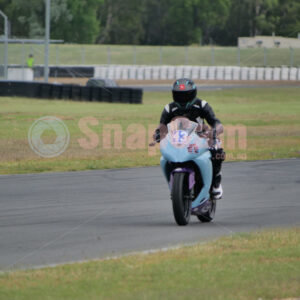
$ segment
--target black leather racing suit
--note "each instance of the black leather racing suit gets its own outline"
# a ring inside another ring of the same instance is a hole
[[[221,124],[220,120],[216,118],[213,110],[211,106],[205,101],[197,98],[193,103],[189,110],[183,110],[174,102],[166,105],[161,115],[160,123],[166,125],[171,122],[172,118],[179,116],[183,116],[197,123],[202,125],[204,123],[204,119],[211,127],[215,127],[217,124]],[[221,182],[221,171],[222,159],[216,159],[215,150],[211,149],[212,156],[213,174],[213,186],[218,187]]]

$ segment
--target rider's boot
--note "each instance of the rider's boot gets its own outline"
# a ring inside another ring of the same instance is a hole
[[[222,148],[217,150],[212,148],[211,152],[212,156],[213,173],[212,186],[211,193],[212,199],[217,200],[221,199],[223,194],[223,189],[221,183],[222,175],[221,171],[222,163],[225,159],[225,153]]]
[[[218,200],[222,198],[223,193],[223,189],[221,183],[221,172],[220,172],[214,177],[213,181],[212,192],[211,190],[212,197],[214,200]]]

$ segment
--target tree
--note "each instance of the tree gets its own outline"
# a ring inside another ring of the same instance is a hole
[[[169,6],[167,9],[166,14],[164,18],[164,32],[165,30],[164,44],[175,45],[188,45],[193,42],[194,38],[194,25],[193,12],[194,8],[193,4],[193,0],[171,0]]]
[[[51,0],[51,39],[62,39],[66,42],[83,43],[136,44],[165,45],[188,45],[202,40],[202,44],[216,43],[222,45],[236,45],[238,36],[270,35],[274,32],[279,35],[295,37],[300,30],[300,0],[166,0]],[[11,32],[14,37],[43,38],[44,32],[45,0],[0,0],[0,9],[6,13],[11,23]]]
[[[276,34],[284,36],[293,37],[297,37],[297,35],[300,31],[300,1],[298,0],[280,0],[278,5],[275,10],[274,10],[278,17],[276,21]]]
[[[208,0],[166,0],[162,1],[156,0],[118,0],[112,1],[106,0],[104,6],[99,10],[102,12],[100,18],[103,29],[98,40],[101,43],[137,44],[138,43],[156,45],[188,45],[192,43],[198,43],[203,31],[205,36],[205,41],[208,42],[213,29],[225,22],[229,7],[230,0],[216,0],[212,2]]]
[[[144,34],[144,30],[142,25],[142,21],[144,10],[143,1],[137,0],[116,0],[112,1],[108,0],[105,0],[103,4],[100,8],[101,13],[100,14],[101,26],[103,29],[100,33],[98,40],[99,43],[119,44],[139,44]]]
[[[88,0],[84,1],[80,0],[51,0],[51,38],[58,39],[62,39],[67,42],[86,43],[93,43],[95,40],[99,32],[99,23],[97,19],[97,11],[99,6],[102,2],[102,0]],[[0,9],[6,11],[11,22],[11,32],[13,36],[32,38],[40,38],[44,36],[45,0],[13,0],[15,1],[0,0]]]
[[[269,35],[275,30],[276,18],[278,17],[274,14],[274,10],[279,0],[231,0],[230,10],[229,15],[226,22],[223,30],[218,29],[217,32],[218,38],[216,39],[219,44],[226,45],[236,45],[238,37],[242,36]]]
[[[253,7],[252,12],[252,35],[269,35],[273,33],[275,31],[276,17],[274,14],[274,10],[278,5],[278,0],[253,0],[252,5]]]
[[[145,13],[142,20],[144,29],[144,35],[142,41],[143,44],[154,45],[160,45],[165,44],[167,37],[168,33],[165,27],[165,20],[166,12],[171,1],[168,0],[160,2],[156,0],[144,0]]]
[[[213,41],[216,42],[224,43],[222,38],[223,34],[223,28],[224,28],[229,15],[231,0],[216,0],[212,1],[208,0],[194,0],[194,28],[201,29],[202,35],[202,42],[207,45]]]
[[[97,14],[99,7],[103,2],[102,0],[90,0],[86,1],[78,0],[52,0],[51,13],[52,11],[51,24],[51,37],[55,39],[62,39],[67,42],[84,43],[94,43],[99,33],[100,29],[100,23],[98,20],[98,14]]]
[[[7,15],[11,23],[11,35],[21,37],[39,37],[43,35],[44,31],[43,27],[40,21],[40,15],[43,14],[44,9],[43,6],[43,1],[37,0],[31,0],[25,1],[19,0],[9,1],[5,0],[1,0],[0,5],[0,9],[4,11]]]

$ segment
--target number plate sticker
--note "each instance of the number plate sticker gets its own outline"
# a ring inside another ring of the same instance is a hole
[[[188,139],[188,135],[187,131],[183,130],[175,130],[174,132],[173,130],[172,137],[172,143],[179,145],[186,144]]]

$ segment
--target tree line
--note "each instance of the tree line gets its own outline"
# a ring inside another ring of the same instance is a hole
[[[285,37],[296,37],[300,31],[300,0],[51,0],[51,39],[62,39],[66,42],[88,44],[92,43],[105,44],[163,45],[184,45],[199,44],[236,45],[238,36],[270,35],[274,32]],[[11,37],[35,38],[42,37],[44,33],[44,26],[45,4],[44,0],[0,0],[0,9],[9,17]],[[0,31],[4,27],[1,22]]]

